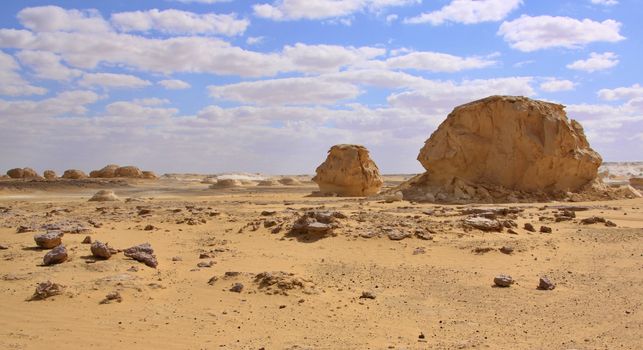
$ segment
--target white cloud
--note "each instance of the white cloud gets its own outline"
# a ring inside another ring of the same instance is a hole
[[[615,66],[619,63],[618,57],[615,53],[611,52],[607,52],[601,53],[591,52],[589,58],[585,60],[578,60],[566,66],[567,68],[571,69],[584,71],[592,73],[592,72],[609,69]]]
[[[569,80],[562,80],[551,78],[546,80],[540,84],[540,90],[547,92],[552,92],[569,91],[574,89],[576,85],[575,83]]]
[[[260,36],[254,37],[251,36],[246,39],[246,44],[249,45],[256,45],[260,44],[264,42],[265,38],[264,36]]]
[[[433,52],[414,52],[390,58],[386,60],[387,66],[394,69],[413,69],[434,72],[456,72],[464,70],[484,68],[495,64],[495,61],[477,57],[461,57],[443,53]]]
[[[14,96],[35,95],[40,95],[44,94],[48,91],[41,87],[34,86],[22,78],[18,71],[20,70],[20,66],[13,57],[1,51],[0,52],[0,95]]]
[[[54,32],[58,31],[73,32],[103,32],[111,30],[109,23],[104,20],[98,11],[94,10],[87,10],[83,11],[75,10],[67,10],[57,6],[42,6],[40,7],[31,7],[21,10],[17,15],[20,22],[23,26],[36,32]]]
[[[313,1],[307,0],[276,0],[271,4],[266,3],[253,5],[254,14],[258,17],[281,21],[307,19],[321,19],[347,16],[364,10],[377,11],[387,7],[396,6],[401,6],[419,3],[421,0],[317,0]]]
[[[498,32],[511,47],[526,52],[556,47],[573,48],[578,48],[593,42],[617,42],[625,39],[619,32],[622,23],[609,19],[602,22],[598,22],[588,19],[579,20],[568,17],[540,16],[534,17],[524,15],[512,21],[503,22]]]
[[[173,1],[184,3],[193,3],[212,4],[217,3],[230,2],[234,0],[170,0]]]
[[[601,99],[611,101],[615,100],[630,99],[643,98],[643,85],[635,84],[630,87],[620,87],[613,89],[603,89],[599,90],[598,95]]]
[[[404,22],[412,24],[429,23],[433,25],[440,25],[449,22],[468,24],[473,24],[492,21],[499,21],[503,19],[512,11],[516,9],[522,4],[522,0],[453,0],[451,3],[436,11],[425,13],[415,17],[405,19]]]
[[[0,114],[9,118],[18,118],[15,120],[24,120],[24,118],[30,118],[53,117],[69,113],[74,114],[84,114],[88,111],[85,106],[93,103],[99,100],[99,96],[96,93],[89,91],[76,90],[63,92],[53,97],[38,101],[24,100],[10,101],[0,100]]]
[[[591,0],[591,3],[600,5],[609,6],[617,5],[619,1],[615,0]]]
[[[166,89],[171,90],[176,90],[187,89],[191,87],[192,86],[188,83],[184,81],[176,79],[170,79],[166,80],[162,80],[157,83]]]
[[[50,52],[44,51],[32,51],[26,50],[18,52],[17,56],[21,64],[30,68],[34,71],[35,76],[39,78],[60,81],[68,81],[83,74],[81,71],[76,69],[71,69],[62,64],[60,56]]]
[[[143,88],[152,84],[148,81],[135,76],[126,74],[104,73],[86,73],[79,81],[79,85],[87,87],[92,86],[98,86],[106,88]]]
[[[200,14],[172,9],[165,10],[151,9],[153,10],[142,11],[124,12],[112,14],[111,21],[117,29],[128,32],[135,31],[144,32],[152,30],[172,34],[221,34],[229,36],[239,35],[244,33],[250,23],[247,19],[239,19],[236,14],[218,14],[212,13]]]
[[[283,50],[283,57],[291,62],[290,66],[295,67],[299,70],[305,72],[323,72],[334,71],[346,66],[361,63],[382,55],[386,53],[386,50],[377,48],[367,47],[362,47],[358,48],[333,45],[309,45],[298,43],[292,46],[286,46]]]
[[[265,80],[218,86],[209,86],[210,95],[220,99],[260,105],[297,105],[320,104],[331,104],[357,97],[360,93],[359,88],[352,84],[326,81],[319,78],[286,78],[282,79]]]

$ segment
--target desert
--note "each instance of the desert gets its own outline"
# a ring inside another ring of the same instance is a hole
[[[213,350],[553,349],[558,350],[643,349],[643,94],[640,3],[624,0],[539,1],[535,0],[202,0],[110,1],[40,0],[36,1],[0,1],[0,350],[82,349]]]

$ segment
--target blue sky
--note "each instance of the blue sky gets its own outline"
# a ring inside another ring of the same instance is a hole
[[[582,122],[591,144],[608,161],[643,160],[643,115],[642,58],[640,6],[635,0],[536,1],[532,0],[265,0],[261,1],[169,0],[165,1],[25,1],[0,3],[0,122],[1,167],[31,166],[39,170],[77,168],[89,171],[110,163],[133,164],[160,172],[205,172],[246,171],[272,173],[312,173],[331,145],[338,143],[365,144],[384,173],[419,172],[423,169],[415,159],[422,144],[456,105],[494,94],[522,95],[566,104],[568,116]]]

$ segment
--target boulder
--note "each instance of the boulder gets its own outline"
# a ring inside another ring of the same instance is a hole
[[[280,179],[277,181],[283,185],[289,186],[293,186],[300,185],[301,183],[299,180],[293,177],[284,177]]]
[[[34,240],[38,247],[46,249],[51,249],[56,247],[62,244],[62,239],[63,233],[60,231],[49,231],[42,234],[38,234],[34,236]]]
[[[88,177],[83,171],[75,169],[68,169],[67,171],[66,169],[62,176],[63,179],[84,179]]]
[[[6,172],[7,176],[8,176],[13,179],[22,179],[24,176],[24,172],[22,168],[13,168],[15,169],[11,169]]]
[[[58,264],[62,263],[67,260],[68,256],[67,250],[66,250],[65,246],[61,244],[54,248],[46,254],[43,258],[43,264],[47,266],[49,265]]]
[[[154,172],[150,171],[142,171],[142,173],[141,178],[146,179],[155,180],[153,179],[158,179],[158,177]]]
[[[90,250],[93,256],[99,259],[108,259],[112,256],[112,251],[108,245],[108,244],[100,242],[101,241],[95,241],[90,245]]]
[[[23,178],[38,178],[39,176],[35,170],[31,168],[23,168]]]
[[[116,169],[115,174],[116,177],[133,178],[141,178],[143,174],[141,170],[138,168],[134,166],[124,166]]]
[[[45,170],[43,173],[43,177],[48,180],[52,180],[57,178],[57,175],[55,171],[51,170]]]
[[[340,196],[366,196],[378,193],[383,184],[377,165],[371,159],[368,151],[365,147],[358,145],[352,145],[343,144],[333,146],[329,151],[326,159],[316,170],[316,175],[312,180],[318,184],[321,193],[326,194],[334,193]]]
[[[493,96],[456,107],[426,142],[417,158],[426,170],[426,181],[428,185],[448,189],[459,199],[467,199],[479,196],[476,186],[481,185],[498,186],[508,190],[551,193],[563,191],[577,191],[596,179],[602,160],[599,154],[591,149],[580,124],[567,118],[563,105],[534,100],[525,97]]]
[[[97,170],[91,171],[89,176],[92,178],[112,178],[116,177],[116,171],[119,167],[120,166],[113,164],[111,164],[106,166],[99,170]]]
[[[89,200],[90,201],[104,202],[107,201],[118,201],[120,200],[115,194],[112,190],[100,190],[92,196]]]

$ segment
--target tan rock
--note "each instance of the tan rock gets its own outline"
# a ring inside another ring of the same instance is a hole
[[[257,185],[259,186],[266,187],[273,186],[277,186],[281,184],[276,180],[272,179],[267,179],[265,180],[259,181]]]
[[[158,179],[158,177],[154,172],[150,171],[142,171],[142,173],[141,178],[146,179]]]
[[[89,200],[90,201],[104,202],[107,201],[119,201],[120,199],[116,196],[114,192],[110,190],[100,190],[92,196]]]
[[[39,178],[39,176],[37,172],[34,169],[30,168],[23,168],[23,178]]]
[[[115,173],[116,177],[135,178],[141,178],[143,174],[141,170],[137,167],[133,166],[124,166],[116,169]]]
[[[62,176],[63,179],[84,179],[88,177],[83,171],[75,169],[68,169],[67,171],[66,169]]]
[[[293,177],[284,177],[280,179],[277,181],[283,185],[289,186],[293,186],[300,185],[301,183],[299,180]]]
[[[352,145],[342,144],[333,146],[329,151],[327,159],[316,170],[316,175],[312,180],[318,184],[322,193],[335,193],[340,196],[366,196],[378,193],[383,183],[377,166],[370,158],[368,150],[364,147],[359,145]]]
[[[92,178],[112,178],[116,177],[116,171],[119,167],[120,166],[113,164],[111,164],[106,166],[99,170],[97,170],[91,171],[89,176]]]
[[[43,174],[43,177],[48,180],[52,180],[57,178],[57,175],[55,171],[51,170],[45,170]]]
[[[11,169],[6,172],[7,176],[8,176],[13,179],[22,179],[24,176],[24,172],[22,168],[13,168],[15,169]]]
[[[456,107],[426,142],[417,158],[427,171],[426,175],[429,184],[452,188],[459,200],[474,196],[476,189],[470,185],[485,184],[496,185],[512,190],[551,193],[557,191],[575,191],[588,184],[597,177],[597,171],[602,161],[600,155],[590,148],[580,124],[573,120],[568,120],[562,105],[529,99],[524,97],[493,96]]]

